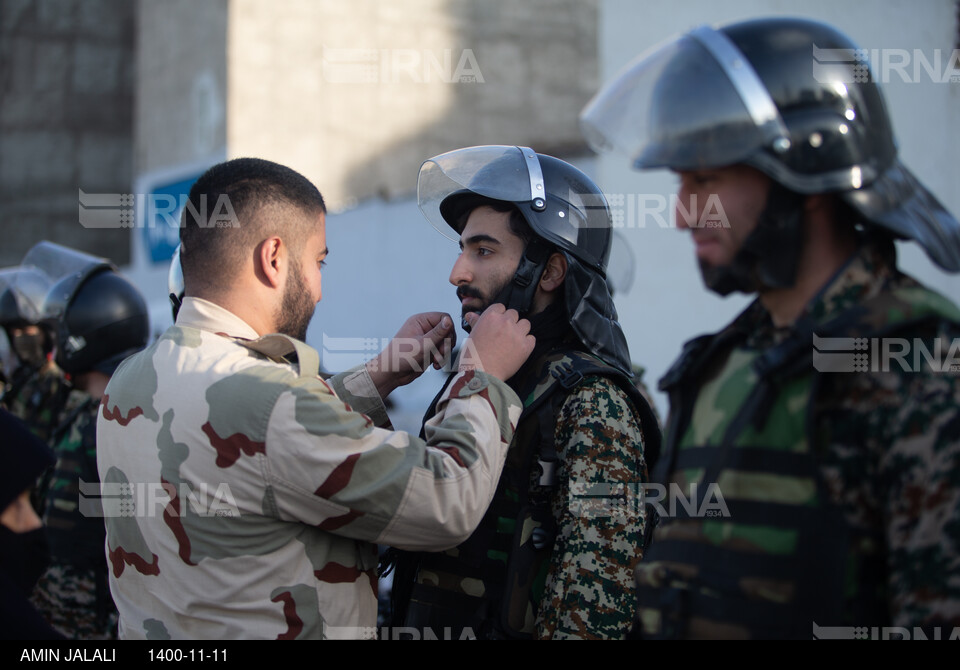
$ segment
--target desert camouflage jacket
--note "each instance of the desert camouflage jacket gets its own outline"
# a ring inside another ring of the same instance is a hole
[[[321,638],[368,637],[377,615],[376,542],[432,551],[454,546],[470,535],[491,500],[521,407],[517,396],[503,383],[478,371],[460,374],[440,403],[440,411],[427,427],[424,439],[377,427],[388,423],[383,404],[363,366],[323,382],[317,375],[318,353],[304,344],[283,336],[258,337],[249,325],[215,304],[187,297],[174,325],[145,351],[125,361],[113,376],[102,402],[98,426],[98,463],[102,486],[112,593],[120,612],[120,637],[158,639]]]

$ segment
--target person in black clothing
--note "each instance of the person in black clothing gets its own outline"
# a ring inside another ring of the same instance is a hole
[[[25,424],[7,411],[0,408],[0,452],[4,465],[0,470],[0,555],[0,639],[33,640],[62,639],[61,635],[53,629],[29,602],[28,597],[36,581],[45,568],[48,558],[44,528],[29,500],[30,491],[43,472],[54,464],[53,452],[28,429]]]

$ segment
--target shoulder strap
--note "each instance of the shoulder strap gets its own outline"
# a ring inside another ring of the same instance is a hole
[[[245,340],[237,339],[238,344],[258,353],[278,363],[297,364],[300,377],[315,377],[319,375],[319,353],[307,344],[289,336],[281,334],[269,334],[255,340]]]

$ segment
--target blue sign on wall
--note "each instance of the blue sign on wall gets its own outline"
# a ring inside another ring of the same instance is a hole
[[[156,187],[144,197],[143,208],[143,240],[151,263],[164,263],[170,260],[179,242],[180,217],[191,187],[199,177],[198,175]]]

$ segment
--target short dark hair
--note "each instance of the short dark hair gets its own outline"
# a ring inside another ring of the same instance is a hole
[[[180,232],[181,264],[186,292],[191,295],[214,282],[231,276],[233,269],[241,266],[247,254],[268,235],[279,234],[290,247],[299,248],[311,231],[296,223],[302,216],[259,216],[266,207],[277,206],[308,215],[326,214],[325,202],[319,190],[305,177],[292,169],[267,160],[255,158],[238,158],[215,165],[205,172],[192,186],[182,214]]]
[[[508,224],[511,233],[520,238],[525,247],[534,236],[534,232],[515,203],[490,198],[478,198],[471,202],[471,206],[462,213],[457,223],[457,229],[462,232],[471,213],[481,207],[489,207],[498,213],[509,213]]]

